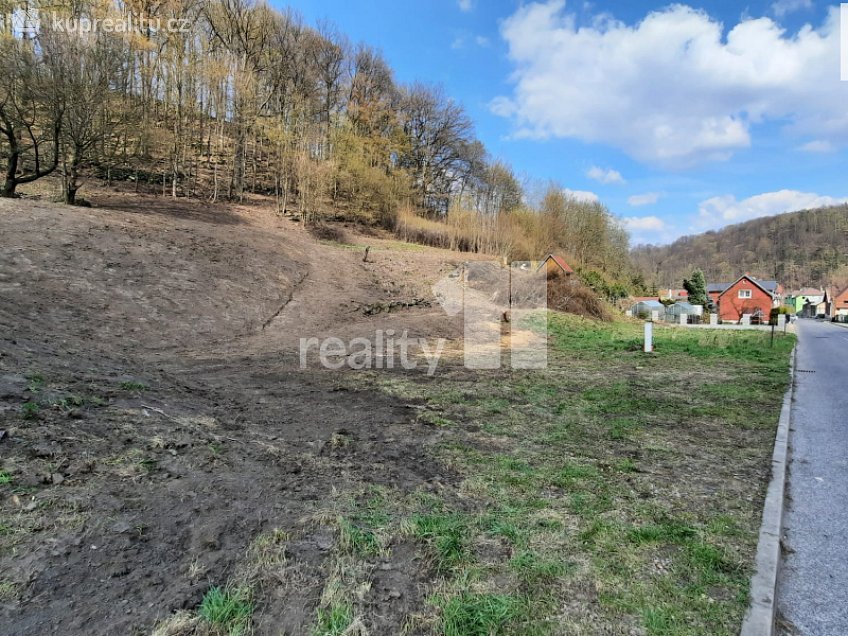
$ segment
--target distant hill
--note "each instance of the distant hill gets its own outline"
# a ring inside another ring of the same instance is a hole
[[[708,282],[731,281],[746,272],[761,278],[779,280],[789,289],[804,286],[839,285],[848,284],[848,205],[794,212],[757,219],[698,235],[683,237],[666,246],[640,246],[633,249],[632,255],[635,265],[643,271],[646,281],[659,287],[680,287],[684,277],[688,277],[694,268],[699,267],[704,270]]]

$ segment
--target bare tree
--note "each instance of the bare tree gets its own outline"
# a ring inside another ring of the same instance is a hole
[[[443,213],[447,211],[451,187],[462,177],[462,150],[472,137],[473,129],[471,122],[460,105],[444,96],[442,88],[416,84],[407,90],[401,106],[403,115],[404,129],[410,144],[408,153],[402,159],[402,165],[411,170],[420,194],[422,206]]]
[[[62,156],[63,198],[66,203],[74,205],[81,182],[81,169],[105,137],[110,137],[115,121],[110,121],[108,103],[115,98],[110,89],[121,68],[121,48],[118,42],[107,34],[98,33],[84,39],[72,34],[54,34],[50,44],[60,67],[60,87],[63,97]]]
[[[41,48],[35,40],[4,38],[0,39],[0,65],[3,69],[0,79],[0,155],[5,163],[5,175],[0,197],[15,197],[17,186],[41,179],[56,170],[60,159],[60,139],[64,108],[63,96],[59,90],[56,57],[48,48]]]

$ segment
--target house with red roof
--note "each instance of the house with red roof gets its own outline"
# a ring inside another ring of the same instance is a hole
[[[832,301],[832,314],[835,319],[841,322],[848,322],[848,287],[835,294]]]
[[[779,300],[779,284],[772,285],[773,281],[758,281],[749,274],[745,274],[729,285],[717,295],[718,314],[721,322],[740,323],[745,315],[750,315],[752,323],[764,324],[768,322],[771,310]]]

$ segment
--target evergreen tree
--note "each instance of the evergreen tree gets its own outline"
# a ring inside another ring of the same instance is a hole
[[[690,279],[684,279],[683,285],[688,293],[688,299],[691,304],[696,305],[707,306],[708,300],[706,289],[706,282],[704,274],[701,269],[695,269]]]

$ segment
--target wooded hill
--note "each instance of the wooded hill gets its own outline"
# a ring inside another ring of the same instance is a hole
[[[683,279],[690,276],[694,268],[702,268],[709,282],[728,282],[747,272],[761,278],[778,280],[789,289],[805,286],[848,285],[848,205],[788,213],[754,220],[698,235],[683,237],[667,246],[639,246],[632,251],[632,258],[645,274],[647,281],[659,287],[680,287]]]
[[[15,196],[21,186],[53,173],[61,176],[63,200],[73,204],[86,177],[132,181],[140,189],[170,197],[241,200],[250,193],[274,198],[280,212],[296,214],[309,224],[340,217],[394,229],[404,238],[514,259],[539,259],[549,252],[563,253],[576,268],[597,282],[597,290],[612,298],[634,288],[626,233],[603,205],[566,197],[561,185],[551,184],[545,194],[529,198],[510,165],[488,154],[463,107],[436,85],[398,83],[382,53],[367,44],[355,44],[330,24],[308,25],[292,10],[279,11],[255,0],[127,0],[44,1],[6,2],[0,10],[0,156],[5,177],[0,196]],[[132,25],[125,31],[55,29],[52,18],[22,23],[19,17],[40,9],[71,24],[116,23]]]

